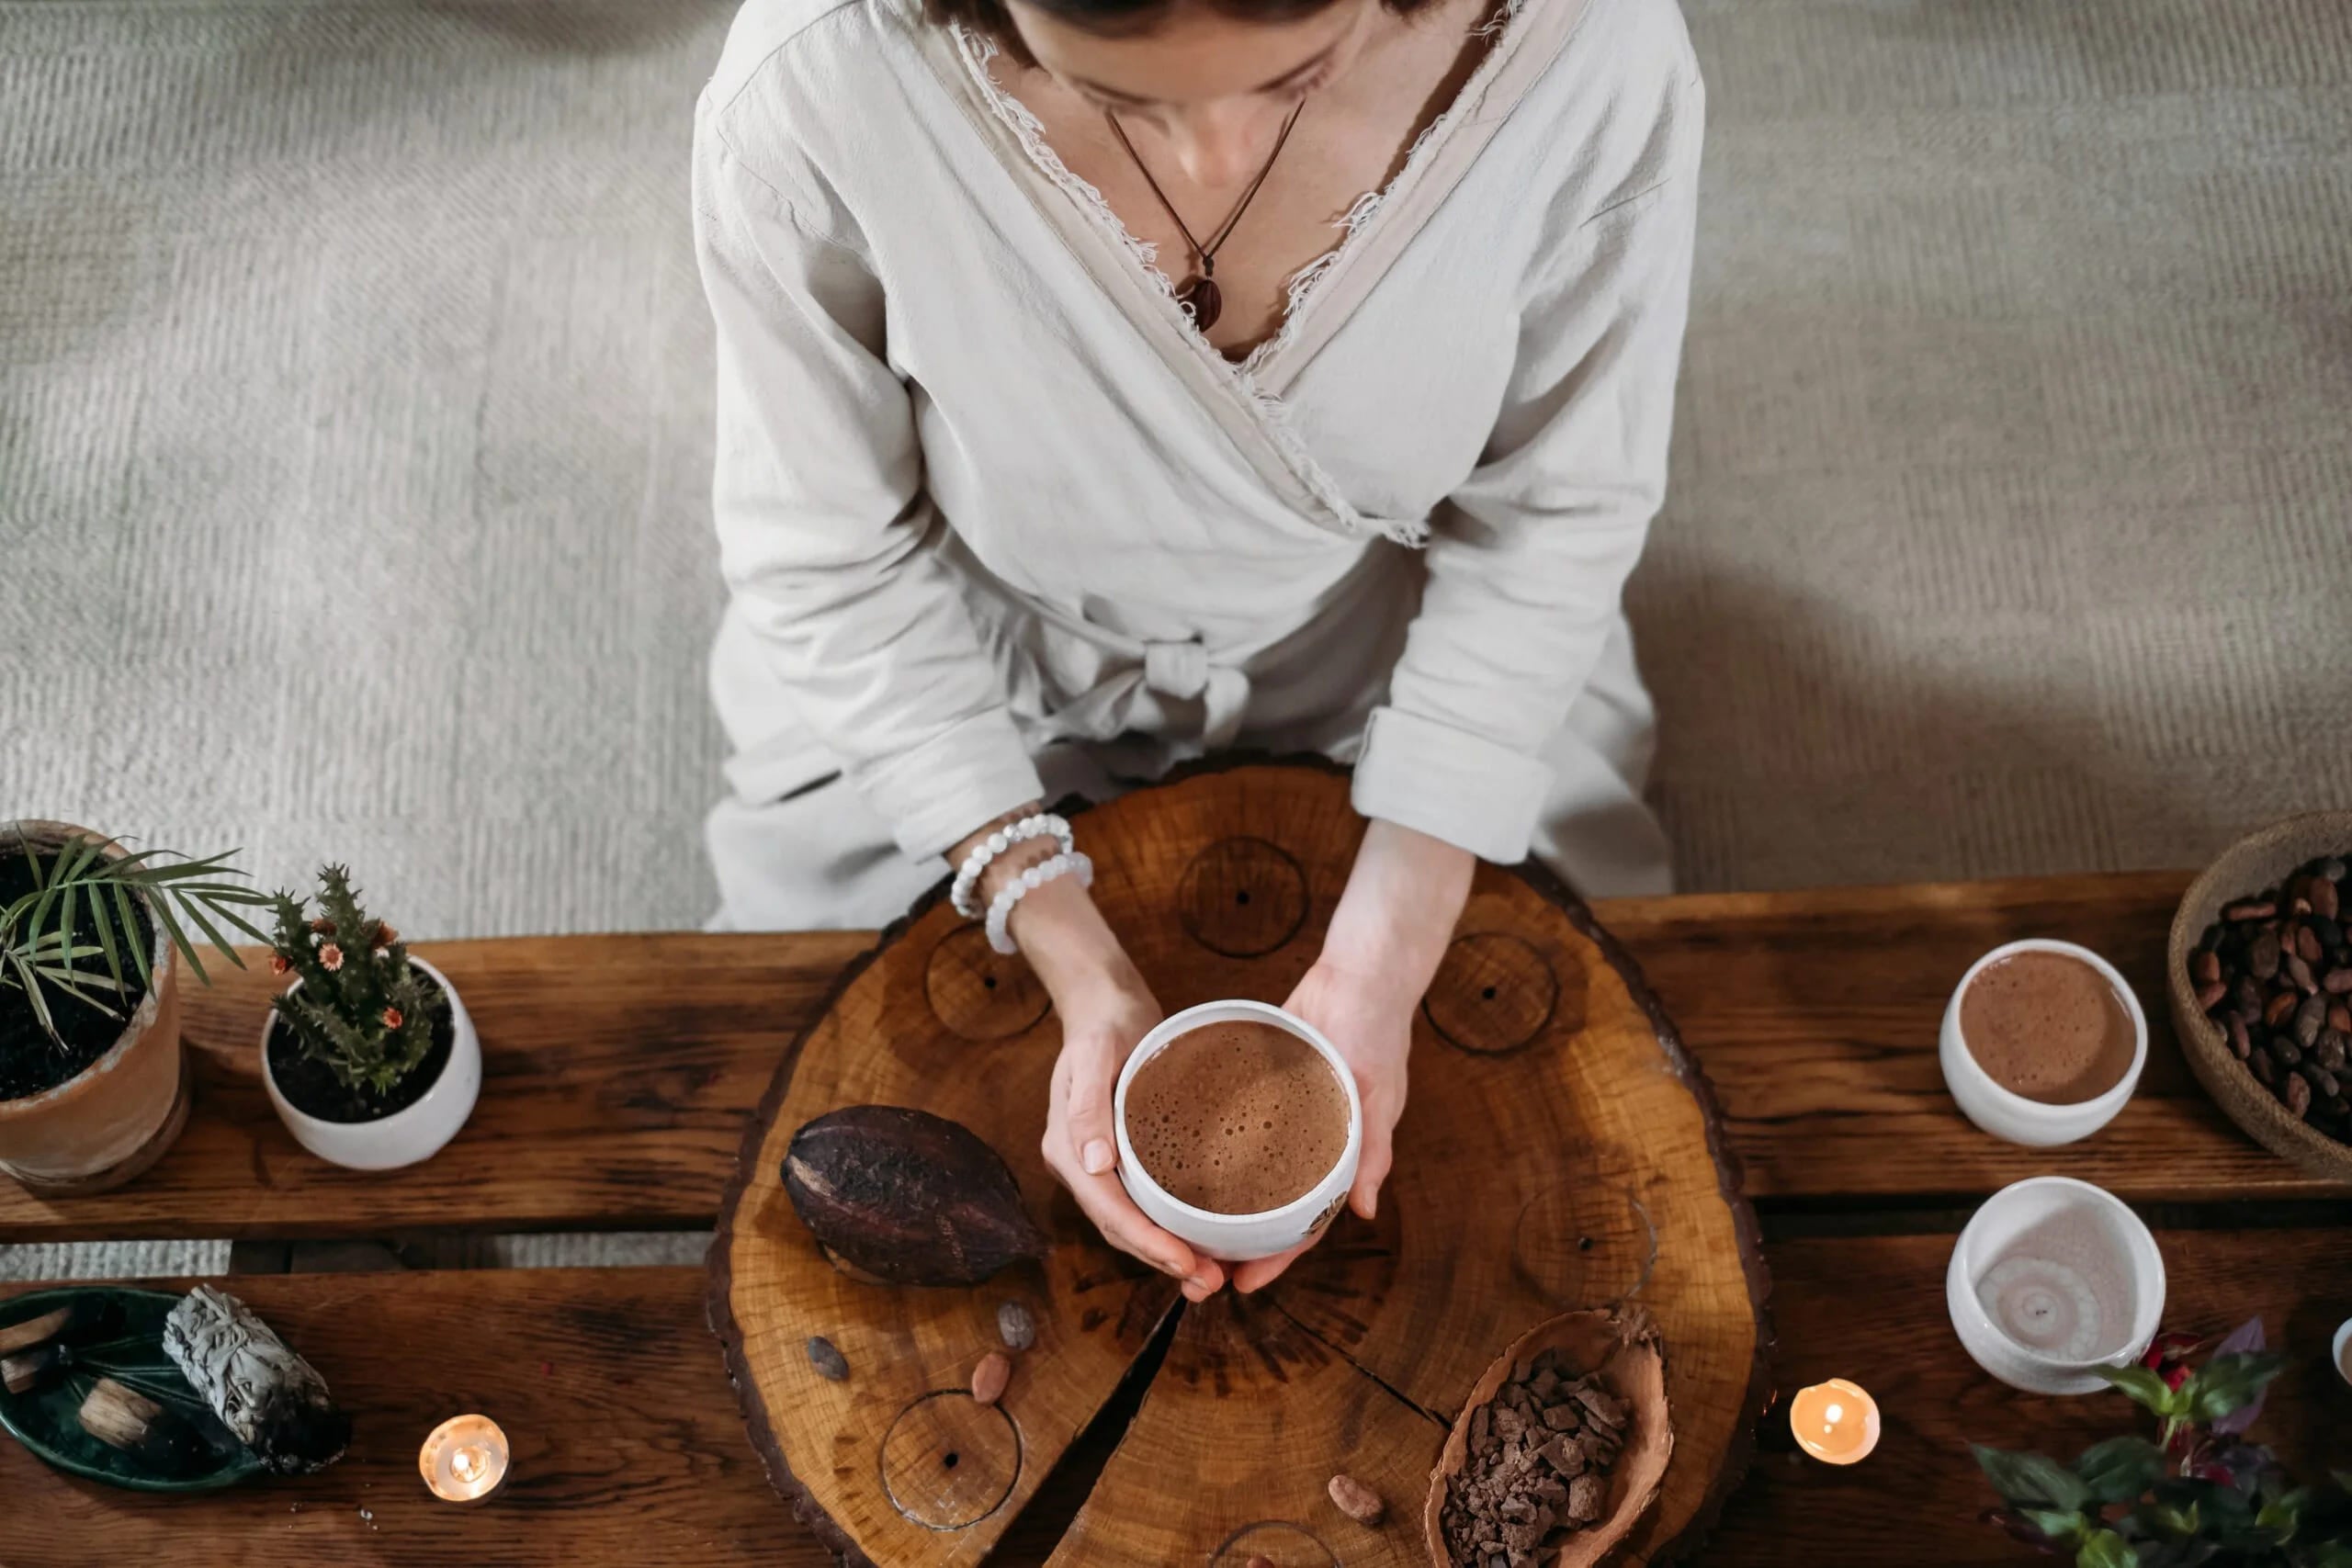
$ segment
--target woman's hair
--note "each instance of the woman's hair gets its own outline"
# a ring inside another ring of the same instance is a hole
[[[1193,0],[1023,0],[1060,20],[1107,36],[1130,36],[1150,30],[1174,5]],[[935,24],[958,24],[986,35],[1026,66],[1035,64],[1010,17],[1006,0],[924,0],[926,15]],[[1218,13],[1238,20],[1272,24],[1298,19],[1322,10],[1336,0],[1202,0]],[[1419,10],[1431,0],[1380,0],[1386,9],[1401,15]]]

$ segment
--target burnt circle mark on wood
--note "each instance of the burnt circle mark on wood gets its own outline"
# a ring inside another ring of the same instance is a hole
[[[1459,1049],[1477,1055],[1503,1055],[1527,1047],[1557,1021],[1572,1030],[1582,1025],[1585,981],[1581,969],[1573,970],[1566,985],[1553,963],[1526,940],[1505,931],[1466,933],[1451,943],[1423,1002],[1424,1014],[1442,1039]]]
[[[1308,1527],[1288,1520],[1261,1520],[1241,1527],[1218,1545],[1211,1559],[1212,1568],[1240,1568],[1253,1557],[1262,1557],[1281,1568],[1341,1568],[1339,1554]]]
[[[1514,1228],[1513,1272],[1546,1301],[1566,1311],[1613,1307],[1638,1294],[1647,1282],[1657,1258],[1657,1238],[1654,1222],[1637,1195],[1623,1187],[1579,1177],[1541,1190],[1523,1202]]]
[[[961,1389],[939,1391],[919,1397],[899,1414],[882,1438],[879,1472],[886,1495],[900,1515],[924,1529],[944,1532],[965,1529],[992,1515],[1012,1493],[1021,1470],[1022,1446],[1019,1432],[1009,1415],[998,1405],[982,1405]]]
[[[1050,998],[1023,959],[993,952],[980,925],[967,924],[952,929],[933,950],[926,964],[924,981],[927,1000],[941,1022],[956,1036],[970,1041],[994,1041],[1020,1034],[1038,1022],[1047,1011]]]
[[[1237,837],[1215,841],[1194,856],[1182,873],[1176,902],[1185,931],[1204,947],[1224,956],[1248,958],[1272,953],[1288,943],[1304,926],[1309,904],[1306,874],[1295,857],[1265,839]]]

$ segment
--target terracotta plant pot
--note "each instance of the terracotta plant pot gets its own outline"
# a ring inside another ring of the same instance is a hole
[[[177,959],[151,908],[146,913],[153,958],[151,986],[108,1051],[70,1080],[30,1097],[0,1100],[0,1172],[43,1197],[102,1192],[126,1183],[155,1163],[175,1140],[187,1121],[191,1089],[181,1042]],[[19,853],[19,831],[37,847],[51,851],[76,838],[104,838],[86,829],[51,821],[28,821],[0,828],[0,853]],[[127,852],[111,845],[106,852],[118,860]]]

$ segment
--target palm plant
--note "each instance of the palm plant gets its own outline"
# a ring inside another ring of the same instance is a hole
[[[110,857],[116,840],[79,834],[45,852],[19,822],[13,836],[31,872],[32,888],[0,908],[0,987],[21,990],[39,1026],[62,1049],[65,1043],[51,1010],[51,994],[72,998],[111,1018],[121,1015],[104,997],[120,1000],[129,991],[128,975],[134,972],[142,985],[153,986],[152,960],[134,898],[152,910],[173,946],[201,982],[210,983],[188,928],[232,964],[244,966],[221,928],[225,926],[261,942],[268,940],[237,910],[267,904],[266,894],[230,879],[243,874],[227,864],[235,851],[195,860],[172,851],[148,850]]]

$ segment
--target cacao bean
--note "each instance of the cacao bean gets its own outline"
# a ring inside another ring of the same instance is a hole
[[[2218,1010],[2227,995],[2225,987],[2218,980],[2199,987],[2197,1000],[2200,1010],[2209,1014]]]
[[[2277,914],[2277,904],[2267,901],[2246,901],[2225,907],[2222,912],[2224,919],[2234,921],[2268,919]]]
[[[2247,951],[2247,971],[2259,979],[2267,982],[2278,973],[2281,956],[2280,941],[2275,932],[2266,931],[2259,933],[2249,945]]]
[[[2299,999],[2291,990],[2282,990],[2272,995],[2261,1013],[2266,1026],[2278,1029],[2296,1010]]]
[[[2325,914],[2314,913],[2307,926],[2324,949],[2333,953],[2345,945],[2344,927],[2331,911]]]
[[[834,1382],[845,1382],[850,1374],[844,1356],[824,1337],[811,1337],[807,1341],[805,1349],[811,1365],[820,1377]]]
[[[2340,857],[2331,857],[2319,863],[2314,868],[2314,874],[2323,879],[2340,884],[2346,880],[2347,874],[2346,861]]]
[[[2352,1005],[2339,1002],[2329,1005],[2326,1010],[2326,1019],[2328,1027],[2341,1033],[2352,1034]]]
[[[997,1314],[997,1325],[1001,1339],[1008,1348],[1018,1351],[1029,1349],[1035,1344],[1036,1330],[1034,1317],[1026,1304],[1017,1300],[1008,1300],[1000,1304]]]
[[[2288,953],[2284,959],[2285,968],[2294,986],[2307,996],[2317,991],[2317,984],[2310,966],[2298,953]]]
[[[2294,1014],[2291,1029],[2294,1040],[2299,1046],[2308,1049],[2315,1044],[2320,1032],[2327,1023],[2327,1004],[2324,998],[2314,995],[2304,999]]]
[[[2255,1051],[2248,1064],[2257,1079],[2267,1086],[2275,1087],[2278,1081],[2278,1066],[2270,1046],[2267,1045]]]
[[[2190,964],[2192,978],[2201,985],[2210,985],[2221,981],[2221,959],[2217,953],[2209,950],[2197,952],[2192,956]]]
[[[2344,1032],[2331,1030],[2323,1032],[2314,1053],[2314,1058],[2320,1066],[2332,1072],[2345,1071],[2348,1053],[2352,1055],[2352,1043]]]
[[[1277,1568],[1272,1560],[1261,1554],[1254,1554],[1246,1561],[1245,1568]]]
[[[2352,994],[2352,964],[2346,964],[2332,969],[2327,976],[2324,984],[2324,988],[2328,993],[2337,995]]]
[[[1368,1527],[1376,1527],[1384,1520],[1385,1513],[1385,1503],[1378,1494],[1360,1481],[1343,1472],[1330,1477],[1327,1490],[1334,1504],[1352,1520]]]
[[[1002,1351],[991,1351],[983,1357],[975,1368],[970,1380],[970,1393],[975,1401],[983,1405],[992,1405],[1001,1397],[1008,1384],[1011,1372],[1011,1360]]]
[[[2312,1103],[2312,1085],[2300,1075],[2291,1075],[2286,1078],[2283,1087],[2282,1098],[2290,1113],[2300,1119],[2307,1116]]]
[[[2300,1070],[2301,1076],[2311,1086],[2315,1096],[2322,1100],[2333,1100],[2337,1094],[2340,1087],[2335,1075],[2312,1062],[2306,1062]]]
[[[820,1243],[842,1262],[880,1281],[896,1284],[977,1284],[1014,1260],[1042,1256],[1047,1244],[1022,1206],[1018,1187],[1001,1156],[967,1129],[945,1119],[908,1108],[860,1104],[810,1120],[794,1134],[782,1168],[791,1205]]]
[[[2267,1002],[2263,987],[2249,975],[2238,977],[2234,994],[2239,1010],[2246,1014],[2250,1020],[2261,1013]]]
[[[2225,1021],[2230,1046],[2234,1056],[2241,1061],[2246,1060],[2250,1054],[2250,1039],[2243,1015],[2233,1012],[2226,1015]]]
[[[2308,924],[2299,928],[2295,935],[2296,950],[2308,965],[2323,963],[2324,949],[2317,934]]]

